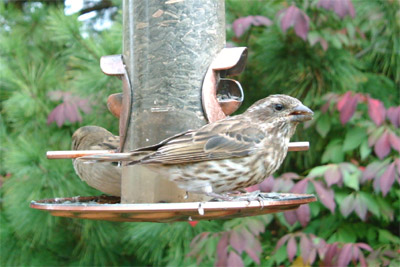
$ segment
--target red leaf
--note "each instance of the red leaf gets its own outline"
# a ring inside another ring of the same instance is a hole
[[[373,182],[373,187],[375,192],[378,193],[380,192],[380,180],[381,176],[376,176]]]
[[[315,247],[316,247],[320,258],[322,259],[324,258],[326,253],[328,249],[328,246],[325,241],[321,238],[317,237],[313,237],[312,240],[313,243]]]
[[[323,261],[323,265],[321,266],[334,266],[333,262],[334,258],[337,254],[338,250],[337,243],[332,243],[334,244],[328,244],[327,246],[327,250]]]
[[[244,189],[248,192],[252,192],[260,190],[260,188],[259,184],[258,184],[251,186]]]
[[[254,242],[252,247],[254,252],[261,253],[263,251],[261,245],[261,244],[258,239],[254,240],[257,242]]]
[[[294,26],[295,31],[296,35],[303,39],[305,41],[307,38],[307,36],[309,28],[309,19],[308,15],[298,8],[293,5],[281,12],[284,14],[281,20],[281,28],[283,32],[286,32],[289,27]]]
[[[376,177],[377,173],[383,168],[387,166],[388,165],[383,162],[379,162],[377,161],[369,164],[363,172],[363,174],[362,181],[369,180],[370,180]]]
[[[260,234],[261,233],[265,231],[264,226],[264,225],[261,221],[257,220],[250,220],[247,225],[250,230],[255,236]]]
[[[287,179],[292,179],[290,180],[296,179],[300,177],[297,173],[291,172],[288,172],[284,173],[279,177]]]
[[[245,31],[249,29],[251,25],[258,26],[268,26],[272,25],[272,21],[269,19],[263,16],[249,16],[245,17],[242,17],[237,19],[233,22],[232,27],[234,31],[236,37],[239,37],[243,35]]]
[[[263,182],[259,184],[259,187],[262,192],[272,192],[274,184],[274,178],[272,175],[270,176],[263,181]]]
[[[383,133],[385,129],[383,127],[379,127],[372,131],[372,132],[368,138],[368,146],[371,147],[375,145],[377,141]]]
[[[310,19],[309,18],[305,13],[301,11],[300,16],[299,15],[294,27],[296,35],[300,37],[305,41],[306,41],[309,29],[309,23]]]
[[[284,14],[281,20],[281,27],[282,31],[286,32],[286,31],[289,27],[293,26],[297,18],[299,11],[299,9],[293,5],[288,8],[282,11]]]
[[[399,152],[400,152],[400,137],[399,137],[392,132],[390,132],[389,135],[389,141],[391,145],[391,147]]]
[[[79,121],[82,121],[82,119],[80,115],[77,107],[74,103],[66,102],[65,101],[65,106],[64,111],[66,119],[72,123]]]
[[[274,183],[273,190],[271,191],[275,192],[279,192],[277,191],[284,192],[289,192],[292,187],[293,189],[294,183],[291,179],[277,178],[278,179],[274,179]]]
[[[300,242],[300,246],[301,256],[303,259],[304,266],[305,265],[307,265],[309,257],[312,247],[312,243],[306,235],[305,234],[301,236]]]
[[[374,147],[375,154],[379,157],[378,158],[382,160],[382,159],[390,153],[391,148],[389,139],[389,135],[387,131],[385,131],[380,137],[376,143]]]
[[[313,181],[313,184],[316,191],[318,195],[319,199],[323,204],[326,207],[332,212],[333,214],[336,206],[334,199],[334,193],[332,189],[328,189],[323,186],[321,182],[317,181]]]
[[[76,103],[79,108],[85,113],[87,114],[91,112],[91,106],[88,100],[86,99],[77,99]]]
[[[370,98],[368,98],[368,111],[369,115],[376,125],[379,126],[384,122],[386,114],[386,111],[384,106],[382,102],[376,99]]]
[[[288,257],[290,262],[292,262],[294,257],[295,256],[297,251],[297,247],[296,242],[294,237],[292,235],[289,240],[287,246],[287,251]]]
[[[310,209],[309,205],[301,205],[295,212],[300,223],[303,227],[306,227],[310,220]]]
[[[47,124],[49,124],[55,121],[59,128],[60,127],[63,125],[63,124],[65,120],[64,113],[64,103],[63,103],[61,104],[60,104],[53,109],[49,115],[47,120]]]
[[[317,7],[321,7],[326,9],[329,10],[333,10],[340,18],[344,18],[346,15],[350,15],[353,19],[355,16],[355,10],[353,5],[351,1],[349,0],[320,0],[317,5]]]
[[[260,264],[260,260],[259,257],[255,251],[255,250],[248,246],[246,246],[245,251],[253,260],[255,262],[258,264]]]
[[[366,267],[368,266],[365,259],[364,255],[361,253],[360,252],[359,258],[360,266],[362,267]]]
[[[396,107],[390,107],[387,111],[387,116],[391,123],[397,128],[400,126],[400,106]]]
[[[78,121],[82,121],[82,118],[79,112],[78,107],[86,113],[90,113],[91,109],[88,103],[88,100],[84,99],[74,96],[72,96],[70,92],[54,91],[48,94],[50,99],[56,100],[63,99],[63,103],[59,104],[54,110],[52,110],[48,117],[47,124],[49,124],[55,121],[60,128],[65,122],[67,120],[73,123]]]
[[[253,16],[253,22],[252,22],[254,26],[268,26],[272,25],[272,21],[268,18],[263,16]]]
[[[356,213],[362,221],[364,221],[366,220],[367,210],[367,203],[363,202],[364,198],[359,197],[359,195],[357,195],[355,199],[355,211]]]
[[[343,199],[341,204],[340,205],[340,210],[343,216],[346,217],[355,209],[354,197],[351,193],[351,195],[349,195]]]
[[[364,243],[357,243],[357,245],[356,243],[357,247],[361,248],[370,252],[374,251],[373,250],[368,244]]]
[[[355,111],[358,104],[358,95],[353,96],[351,91],[348,91],[348,92],[344,94],[342,98],[338,102],[337,107],[340,112],[340,118],[342,125],[343,125],[349,121],[352,117],[353,116]]]
[[[232,27],[236,37],[240,37],[241,36],[249,29],[252,24],[253,19],[252,16],[247,16],[249,17],[242,17],[237,19],[233,22]]]
[[[338,257],[338,266],[346,266],[349,264],[352,257],[352,244],[345,244],[340,251]]]
[[[217,261],[215,265],[218,266],[226,266],[227,264],[227,256],[228,236],[228,232],[225,232],[220,239],[217,246]]]
[[[338,184],[341,180],[342,179],[342,175],[340,170],[337,165],[331,165],[324,174],[324,177],[326,182],[328,186],[329,187],[334,184]]]
[[[342,96],[337,103],[337,107],[338,111],[342,111],[342,110],[346,104],[349,100],[350,99],[352,98],[352,92],[350,91],[348,91],[343,95]]]
[[[305,179],[301,180],[295,184],[291,190],[290,190],[292,193],[303,194],[306,192],[307,187],[309,179],[307,178],[303,178]]]
[[[360,254],[362,254],[359,248],[358,247],[353,245],[352,248],[352,260],[353,262],[357,262],[358,259]]]
[[[240,233],[244,240],[246,240],[246,244],[248,245],[252,245],[255,241],[256,240],[254,236],[250,231],[243,227]]]
[[[292,225],[297,221],[297,217],[295,211],[286,211],[285,213],[284,211],[284,216],[287,222],[291,225]]]
[[[380,187],[383,195],[386,196],[393,184],[395,180],[395,164],[393,161],[393,163],[389,165],[389,166],[385,171],[380,178]]]
[[[288,234],[286,235],[285,235],[279,239],[276,245],[275,250],[275,251],[279,249],[289,238],[292,235]]]
[[[328,110],[330,106],[330,100],[326,100],[328,101],[321,107],[321,111],[322,113],[326,113]]]
[[[311,266],[314,262],[316,258],[316,253],[317,253],[316,249],[312,249],[309,256],[308,261]]]
[[[232,250],[229,254],[227,262],[227,266],[235,266],[233,267],[240,266],[244,266],[242,259],[242,258],[233,251]]]

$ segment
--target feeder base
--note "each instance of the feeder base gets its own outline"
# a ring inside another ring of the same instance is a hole
[[[264,193],[265,199],[262,204],[258,201],[227,201],[205,202],[167,203],[133,204],[120,204],[120,197],[100,196],[59,198],[39,200],[31,202],[30,207],[36,209],[48,211],[51,215],[56,216],[98,220],[116,221],[125,222],[165,222],[199,220],[227,219],[239,217],[262,215],[263,214],[281,212],[298,208],[301,205],[316,201],[315,195],[301,194],[277,193]]]

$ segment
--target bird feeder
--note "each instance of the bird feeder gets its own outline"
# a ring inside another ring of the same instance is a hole
[[[47,158],[76,158],[81,156],[108,153],[120,153],[155,144],[166,138],[189,129],[198,128],[207,123],[222,119],[236,111],[242,103],[244,95],[240,83],[231,77],[243,72],[247,57],[247,47],[225,48],[225,11],[224,0],[162,0],[123,0],[123,55],[103,56],[100,60],[100,68],[106,75],[117,76],[122,80],[122,93],[111,95],[107,103],[109,109],[119,120],[120,147],[118,151],[48,151]],[[70,197],[32,201],[31,207],[48,211],[55,216],[117,221],[142,221],[163,222],[185,220],[218,219],[257,215],[294,209],[299,206],[316,200],[313,195],[286,194],[268,193],[263,201],[210,201],[205,195],[188,194],[166,179],[161,179],[141,165],[128,166],[122,163],[122,174],[121,197]],[[289,151],[302,151],[308,149],[308,142],[289,143]]]

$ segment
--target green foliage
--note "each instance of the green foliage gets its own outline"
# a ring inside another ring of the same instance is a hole
[[[245,90],[246,99],[241,111],[257,100],[270,94],[283,93],[298,97],[315,111],[315,121],[299,128],[293,140],[310,141],[311,149],[307,152],[289,153],[274,183],[277,191],[286,192],[299,182],[307,183],[308,193],[315,193],[320,201],[300,208],[302,212],[290,218],[289,213],[236,219],[227,221],[201,221],[194,228],[186,222],[166,224],[140,223],[118,223],[60,218],[29,208],[29,202],[34,199],[101,194],[76,178],[70,160],[51,161],[44,157],[46,150],[69,150],[71,133],[80,126],[92,124],[104,127],[117,133],[117,120],[106,110],[106,96],[122,90],[120,80],[102,74],[99,67],[100,56],[121,53],[122,34],[121,15],[117,15],[111,29],[98,32],[89,27],[84,27],[75,16],[65,16],[62,11],[43,5],[32,4],[22,11],[0,3],[0,125],[1,145],[0,180],[3,184],[0,190],[0,220],[1,264],[5,266],[52,265],[161,265],[178,266],[213,265],[232,255],[240,256],[244,265],[252,265],[259,260],[262,266],[290,265],[289,252],[298,264],[303,261],[305,243],[312,250],[319,246],[341,249],[349,245],[367,257],[367,262],[374,265],[384,265],[391,260],[393,266],[400,261],[395,253],[400,247],[398,227],[399,221],[400,190],[397,179],[392,183],[388,170],[400,162],[396,145],[381,139],[385,136],[400,136],[399,129],[386,117],[381,125],[376,125],[369,112],[368,98],[380,100],[386,109],[399,104],[400,71],[398,11],[400,7],[397,1],[352,1],[357,15],[341,18],[333,11],[318,7],[318,1],[246,1],[226,0],[228,42],[249,47],[248,66],[239,79]],[[49,114],[61,101],[50,98],[48,93],[59,91],[89,100],[92,111],[84,115],[79,123],[66,121],[60,128],[54,123],[46,125]],[[279,11],[293,4],[308,15],[310,22],[307,41],[298,37],[292,26],[285,33],[281,28]],[[241,36],[234,36],[232,21],[250,15],[264,16],[273,21],[271,27],[252,26]],[[343,124],[343,110],[337,109],[340,101],[354,108],[354,113],[347,116]],[[355,105],[344,101],[343,93],[350,91],[358,98]],[[279,175],[288,172],[300,173],[299,177],[291,178]],[[323,264],[326,257],[316,254],[315,264]],[[252,250],[240,249],[243,243]],[[308,223],[298,223],[303,219],[309,218]]]

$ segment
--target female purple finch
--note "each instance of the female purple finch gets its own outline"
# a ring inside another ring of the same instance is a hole
[[[114,161],[129,161],[129,164],[139,164],[144,165],[168,179],[175,182],[181,188],[189,192],[202,193],[219,198],[226,198],[228,193],[234,192],[259,183],[276,171],[280,166],[287,154],[289,140],[294,133],[297,125],[302,122],[312,119],[313,113],[309,108],[305,106],[297,99],[286,95],[272,95],[255,103],[242,114],[226,118],[216,122],[205,125],[198,129],[181,133],[164,140],[158,144],[151,146],[137,149],[126,153],[97,155],[83,157],[79,160]]]
[[[89,163],[74,159],[73,164],[74,168],[78,176],[90,186],[99,190],[105,193],[117,196],[121,196],[121,168],[110,162],[106,163]],[[72,137],[72,150],[116,150],[119,146],[119,137],[114,135],[102,127],[94,126],[84,126],[75,131]]]

